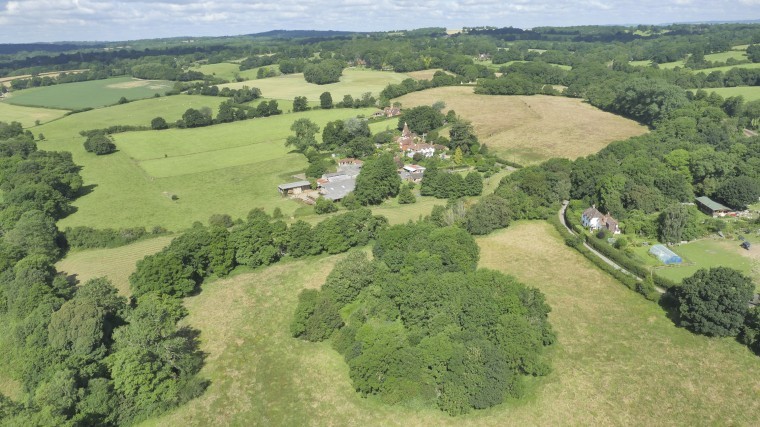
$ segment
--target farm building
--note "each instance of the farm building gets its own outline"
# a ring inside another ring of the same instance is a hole
[[[583,226],[588,228],[593,231],[596,230],[605,229],[615,234],[619,234],[621,233],[618,222],[609,214],[605,215],[600,212],[595,206],[591,206],[582,213],[581,220]]]
[[[278,189],[281,195],[285,196],[290,195],[303,193],[301,192],[311,189],[311,185],[309,181],[298,181],[296,182],[282,184],[278,185]]]
[[[699,209],[706,214],[715,217],[723,217],[727,215],[734,216],[735,212],[731,209],[713,200],[706,196],[702,196],[697,198],[696,199],[696,203]]]
[[[659,259],[663,263],[667,265],[682,263],[683,261],[681,257],[663,245],[658,245],[651,246],[649,253]]]

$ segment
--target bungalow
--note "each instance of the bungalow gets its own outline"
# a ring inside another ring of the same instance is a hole
[[[735,212],[729,208],[719,203],[714,201],[705,195],[700,197],[696,198],[696,203],[699,209],[704,213],[713,217],[714,218],[719,217],[723,217],[727,215],[732,216],[736,216]]]
[[[311,190],[311,185],[309,181],[296,181],[298,182],[287,183],[278,185],[278,190],[282,196],[300,194],[304,191]]]
[[[400,177],[403,181],[414,182],[416,183],[421,181],[424,175],[426,168],[418,165],[406,165],[401,168],[399,168],[398,172]]]
[[[615,234],[619,234],[621,233],[618,222],[611,216],[609,214],[605,215],[600,212],[595,206],[591,206],[582,213],[581,220],[583,226],[588,228],[593,231],[596,230],[605,229]]]
[[[422,166],[414,164],[409,164],[411,165],[406,165],[401,168],[410,173],[418,173],[416,172],[423,173],[426,169],[426,168]]]

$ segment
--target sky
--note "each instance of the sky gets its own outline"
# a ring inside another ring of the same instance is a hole
[[[328,1],[294,0],[246,1],[234,0],[0,0],[0,43],[21,43],[63,41],[114,41],[183,36],[216,36],[248,34],[277,29],[299,29],[365,31],[385,31],[436,26],[457,29],[466,26],[489,26],[529,28],[546,25],[557,26],[623,24],[656,24],[676,22],[744,20],[760,18],[760,0],[459,0],[336,0]]]

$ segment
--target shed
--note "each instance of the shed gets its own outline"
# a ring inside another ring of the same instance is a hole
[[[311,183],[308,181],[297,181],[295,182],[282,184],[278,185],[278,189],[281,195],[299,194],[304,191],[311,189]]]
[[[662,262],[667,265],[682,263],[683,261],[681,257],[663,245],[659,244],[651,247],[649,253],[657,258]]]
[[[702,196],[697,198],[696,199],[696,203],[699,209],[706,214],[715,217],[721,217],[732,214],[734,213],[732,209],[721,204],[717,202],[706,196]]]

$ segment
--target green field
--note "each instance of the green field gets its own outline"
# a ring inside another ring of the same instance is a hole
[[[220,85],[220,87],[240,88],[244,85],[260,88],[264,97],[280,99],[292,99],[297,96],[306,96],[309,101],[318,102],[320,95],[324,92],[330,92],[335,103],[341,101],[344,95],[348,94],[356,98],[367,92],[371,92],[377,97],[380,91],[391,83],[399,83],[410,76],[398,73],[349,68],[344,70],[340,82],[331,84],[319,85],[306,82],[301,74],[282,75],[277,77]]]
[[[121,295],[127,296],[131,295],[128,278],[130,274],[135,270],[136,262],[151,254],[158,252],[169,244],[177,236],[160,236],[117,248],[80,250],[67,254],[65,258],[56,264],[57,271],[62,272],[69,276],[75,275],[77,280],[82,284],[91,279],[101,277],[107,277],[119,291]]]
[[[126,104],[116,105],[106,108],[101,108],[71,115],[37,128],[44,133],[48,140],[67,140],[73,138],[81,145],[82,140],[77,132],[83,130],[104,128],[114,125],[135,125],[150,126],[151,119],[160,116],[169,122],[174,122],[182,117],[183,113],[190,108],[199,109],[203,107],[211,108],[215,115],[218,110],[218,106],[226,98],[195,95],[177,95],[168,97],[152,98],[135,101]]]
[[[19,122],[26,128],[34,126],[36,121],[43,123],[62,117],[66,112],[61,110],[12,105],[6,102],[0,102],[0,121],[9,122],[15,121]]]
[[[758,289],[760,289],[760,272],[753,271],[753,266],[760,257],[760,248],[753,248],[749,251],[742,249],[739,241],[733,240],[703,239],[671,248],[684,259],[685,263],[694,265],[674,266],[665,267],[656,270],[656,274],[678,282],[694,274],[697,270],[721,266],[733,268],[742,272],[752,277]]]
[[[552,309],[550,318],[559,339],[551,351],[553,370],[546,378],[529,381],[527,398],[464,416],[453,418],[435,409],[387,405],[374,398],[361,398],[352,387],[345,361],[326,343],[311,343],[291,338],[287,329],[301,289],[319,287],[339,256],[312,258],[295,262],[286,261],[272,267],[205,284],[202,293],[185,301],[190,313],[185,323],[200,330],[201,349],[208,354],[201,376],[210,379],[210,387],[202,396],[145,425],[314,425],[414,426],[593,425],[750,425],[756,423],[759,404],[757,382],[752,374],[760,369],[760,359],[732,339],[709,339],[676,327],[659,306],[643,299],[606,275],[567,246],[547,223],[523,222],[479,240],[482,266],[508,272],[527,284],[543,290]]]
[[[732,66],[726,66],[697,70],[694,72],[699,72],[707,74],[716,71],[726,72],[734,68],[738,68],[753,69],[760,68],[760,63],[746,63],[744,64],[740,64]]]
[[[201,72],[205,74],[228,80],[234,82],[238,76],[246,80],[251,80],[255,79],[259,68],[255,68],[242,71],[240,69],[240,64],[230,63],[219,63],[215,64],[206,64],[191,68],[191,70]],[[263,68],[279,70],[277,63]]]
[[[8,97],[6,102],[13,104],[20,105],[66,109],[95,108],[115,104],[122,97],[133,100],[151,97],[157,93],[162,94],[172,88],[173,83],[166,81],[158,81],[142,80],[129,77],[122,77],[108,79],[64,84],[28,89],[12,92]]]
[[[743,96],[745,102],[754,101],[760,99],[760,87],[756,86],[747,87],[746,85],[741,87],[719,88],[704,89],[708,92],[715,92],[724,98],[735,96]]]
[[[299,117],[308,117],[321,126],[329,121],[371,113],[374,109],[334,109],[281,115],[195,129],[135,132],[114,135],[118,151],[108,156],[96,156],[85,152],[82,146],[84,139],[77,134],[80,128],[67,125],[66,121],[81,115],[74,115],[41,127],[41,131],[52,136],[40,144],[41,148],[70,151],[76,163],[83,166],[81,173],[85,184],[92,186],[92,191],[73,202],[78,211],[59,222],[59,227],[87,225],[97,228],[161,225],[173,230],[188,228],[195,220],[206,221],[213,213],[226,213],[236,217],[244,217],[251,208],[263,207],[269,212],[279,206],[287,216],[302,205],[281,197],[275,188],[278,184],[294,180],[292,175],[303,171],[307,164],[303,155],[289,152],[284,146],[284,139],[290,134],[289,125]],[[175,96],[178,101],[186,98],[219,102],[223,98]],[[81,114],[106,114],[111,108]],[[147,110],[151,104],[165,98],[145,100]],[[170,194],[176,195],[179,200],[170,200]],[[183,107],[175,106],[177,112],[184,111]],[[115,123],[124,123],[115,117]]]

